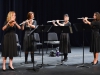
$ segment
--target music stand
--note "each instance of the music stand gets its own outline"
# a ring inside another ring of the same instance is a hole
[[[70,28],[70,26],[53,26],[52,29],[53,31],[50,32],[62,33],[72,33],[72,32]],[[64,64],[63,64],[62,60],[63,56],[62,54],[61,59],[61,64],[58,65],[66,65]],[[67,41],[67,43],[68,43],[68,42]],[[56,64],[56,66],[57,66],[57,65]],[[68,66],[68,65],[67,64],[67,66]]]
[[[42,64],[38,64],[37,66],[39,67],[52,66],[56,66],[54,65],[44,64],[43,59],[43,53],[44,55],[43,48],[44,42],[43,42],[44,38],[43,40],[44,36],[43,37],[44,33],[47,33],[51,28],[52,27],[47,25],[43,26],[45,25],[39,25],[41,26],[37,26],[35,30],[31,31],[30,35],[37,32],[38,33],[42,33],[42,45],[43,43],[42,47]],[[34,65],[34,64],[33,63],[33,65]]]
[[[82,65],[77,66],[77,68],[82,67],[90,68],[90,67],[85,65],[84,62],[84,31],[87,30],[85,31],[90,31],[91,29],[91,27],[89,25],[80,23],[76,23],[75,25],[74,23],[74,27],[76,31],[82,31],[83,33],[83,61]]]
[[[34,66],[34,53],[33,54],[32,60],[33,60],[33,67],[26,70],[33,70],[33,71],[38,71],[39,70],[39,67],[38,66]],[[40,29],[40,26],[37,25],[35,29],[31,31],[30,34],[28,36],[32,35],[33,34],[34,37],[34,33],[37,33],[40,32],[39,28]],[[43,52],[43,49],[42,49]],[[33,44],[34,45],[34,44]],[[34,51],[33,51],[34,52]]]

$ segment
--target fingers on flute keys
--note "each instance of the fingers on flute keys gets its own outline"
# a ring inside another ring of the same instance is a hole
[[[85,20],[89,19],[87,18],[89,17],[85,17]]]
[[[54,25],[56,21],[54,20],[52,22]]]
[[[59,23],[59,20],[56,20],[57,23]]]
[[[87,21],[88,17],[83,17],[83,21]]]

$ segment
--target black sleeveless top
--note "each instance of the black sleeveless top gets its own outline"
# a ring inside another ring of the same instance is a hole
[[[10,32],[14,32],[15,34],[16,30],[16,28],[15,24],[12,28],[10,25],[8,25],[4,32],[4,35],[10,33]],[[3,24],[6,25],[8,23],[6,22]]]
[[[100,26],[100,21],[95,21],[91,22],[92,27],[92,31],[97,32],[99,32]]]
[[[67,26],[71,27],[71,23],[69,22],[67,23],[63,26]],[[63,35],[67,33],[62,33]],[[63,21],[62,25],[64,23]]]

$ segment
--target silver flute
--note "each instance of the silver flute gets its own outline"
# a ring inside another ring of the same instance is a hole
[[[24,24],[28,21],[29,23],[30,20],[34,20],[32,19],[28,20],[26,20],[19,24],[19,25],[23,25]]]
[[[47,23],[50,23],[55,21],[56,23],[57,20],[53,20],[51,21],[47,21]],[[58,20],[60,21],[65,21],[63,20]]]
[[[85,19],[83,18],[76,18],[79,19]],[[93,18],[86,18],[89,19],[95,19]]]

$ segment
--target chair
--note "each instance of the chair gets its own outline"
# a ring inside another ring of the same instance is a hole
[[[57,33],[48,33],[48,40],[47,45],[47,49],[46,54],[48,50],[48,44],[51,44],[52,45],[52,49],[53,49],[53,45],[59,45],[60,41],[58,41],[58,38]]]
[[[36,42],[36,46],[40,46],[42,45],[44,44],[40,43],[40,37],[38,33],[34,33],[34,38]],[[39,55],[40,53],[40,47],[39,48]]]
[[[20,52],[20,58],[21,56],[21,46],[19,42],[18,36],[19,35],[15,34],[16,38],[16,42],[18,49],[18,56]]]

